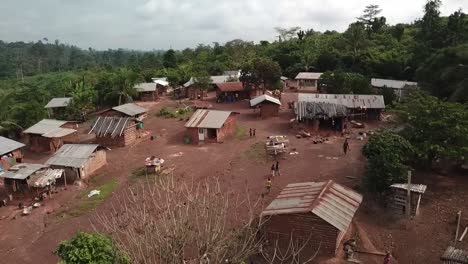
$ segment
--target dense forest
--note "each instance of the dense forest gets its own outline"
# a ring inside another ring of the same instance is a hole
[[[368,5],[362,15],[342,33],[334,31],[318,32],[312,29],[290,28],[276,28],[278,35],[274,42],[262,41],[255,43],[238,39],[223,44],[201,45],[183,50],[151,51],[114,50],[98,51],[91,48],[86,50],[63,44],[58,40],[51,43],[45,38],[34,43],[14,42],[9,43],[0,41],[0,125],[6,129],[27,127],[47,115],[43,107],[52,97],[74,96],[78,110],[72,115],[80,115],[84,109],[114,105],[134,94],[133,84],[137,82],[150,81],[152,77],[167,76],[172,86],[177,86],[189,80],[191,76],[218,75],[226,70],[251,69],[259,65],[266,71],[279,69],[282,75],[292,78],[300,71],[332,72],[337,82],[335,93],[364,91],[361,87],[345,89],[346,83],[351,83],[368,85],[370,78],[381,78],[418,81],[423,89],[443,100],[462,102],[468,101],[468,16],[459,9],[447,17],[442,17],[439,12],[440,0],[429,0],[423,8],[422,17],[410,24],[387,25],[385,17],[380,16],[381,11],[377,5]]]

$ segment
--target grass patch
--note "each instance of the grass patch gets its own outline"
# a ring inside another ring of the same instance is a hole
[[[61,219],[65,219],[73,217],[77,217],[85,214],[93,210],[103,203],[107,198],[118,186],[118,181],[114,179],[99,185],[88,188],[77,196],[77,200],[73,202],[72,206],[66,209],[62,210],[57,213],[57,217]],[[95,189],[100,190],[100,194],[92,197],[88,197],[89,192]],[[89,182],[91,183],[99,181],[101,177],[97,179],[93,179]]]
[[[241,126],[237,125],[235,129],[235,138],[241,140],[243,140],[247,138],[247,132],[246,128]]]
[[[175,108],[175,109],[167,107],[162,107],[159,112],[156,113],[156,116],[161,117],[167,118],[167,119],[171,118],[175,118],[180,120],[182,121],[187,119],[193,113],[193,109],[189,107],[183,108]]]
[[[265,162],[266,160],[266,151],[263,143],[262,142],[258,142],[248,147],[250,148],[246,150],[245,155],[249,160],[253,160],[259,162]]]

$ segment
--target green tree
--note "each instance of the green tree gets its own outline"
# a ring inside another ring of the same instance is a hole
[[[87,115],[94,110],[95,110],[95,106],[96,96],[97,95],[96,90],[92,86],[81,81],[81,82],[75,84],[72,93],[71,92],[72,99],[71,103],[67,107],[69,110],[71,115],[74,119],[78,118],[80,120],[87,120]]]
[[[351,94],[349,93],[358,94],[372,94],[372,91],[369,80],[364,76],[360,74],[344,72],[340,70],[332,72],[325,72],[320,78],[319,82],[319,86],[321,90],[326,90],[327,93],[336,94]]]
[[[203,95],[204,93],[204,91],[208,91],[209,87],[210,88],[212,80],[211,79],[210,75],[209,75],[205,72],[198,72],[194,77],[194,82],[193,86],[198,88],[199,89],[201,94]],[[201,98],[203,101],[203,96]]]
[[[57,254],[62,259],[61,263],[66,264],[82,264],[86,263],[93,264],[128,264],[130,263],[127,257],[119,251],[111,239],[101,234],[95,233],[94,234],[79,232],[72,239],[61,242],[53,253]]]
[[[426,94],[422,92],[414,92],[408,99],[396,106],[397,113],[407,125],[402,135],[414,146],[417,156],[418,161],[430,165],[435,161],[451,161],[457,163],[463,162],[468,156],[468,108],[462,104],[442,101],[435,97]]]
[[[244,64],[241,69],[241,75],[239,79],[247,87],[251,89],[253,88],[257,89],[261,86],[264,92],[267,89],[275,89],[276,85],[280,79],[281,75],[281,69],[279,64],[269,59],[261,58],[255,58],[252,62]]]
[[[394,133],[387,131],[383,131],[371,136],[368,143],[362,149],[363,155],[368,159],[368,163],[366,167],[365,182],[370,191],[383,196],[388,191],[391,184],[405,182],[407,172],[409,168],[407,164],[412,156],[413,152],[411,144],[404,138]]]
[[[118,104],[120,105],[124,103],[130,102],[132,101],[132,97],[136,95],[136,90],[134,86],[138,77],[135,72],[127,69],[121,69],[113,74],[112,81],[111,81],[113,86],[114,94],[118,96]]]
[[[365,27],[363,23],[359,22],[358,22],[351,24],[347,30],[344,34],[348,48],[352,53],[353,60],[353,64],[355,63],[362,50],[364,50],[368,45],[367,35],[365,31]]]
[[[170,49],[164,53],[163,59],[163,63],[164,67],[169,68],[174,68],[177,66],[177,62],[176,53],[173,49]]]

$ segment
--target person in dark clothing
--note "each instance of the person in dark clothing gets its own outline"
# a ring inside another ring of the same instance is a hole
[[[253,131],[253,135],[255,138],[256,134],[256,129],[254,127]]]
[[[345,142],[343,144],[343,151],[345,155],[346,155],[349,149],[349,146],[348,139],[345,139]]]
[[[275,177],[276,168],[275,164],[272,164],[271,169],[271,173],[272,177]]]
[[[387,253],[385,257],[384,256],[384,260],[383,264],[390,264],[391,263],[390,260],[391,262],[391,257],[390,253]]]
[[[253,134],[252,128],[249,128],[249,134],[251,138]]]
[[[275,168],[275,175],[278,176],[280,175],[279,165],[279,161],[276,161]]]

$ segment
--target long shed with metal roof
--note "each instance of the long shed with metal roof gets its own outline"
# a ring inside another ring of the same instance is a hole
[[[25,130],[24,133],[28,134],[30,147],[31,151],[44,152],[54,152],[62,146],[66,141],[71,142],[76,140],[77,134],[77,130],[69,128],[77,125],[67,121],[58,120],[50,119],[43,119],[34,125]]]
[[[231,135],[235,132],[235,127],[237,123],[237,117],[238,113],[235,112],[214,110],[198,109],[185,124],[186,129],[187,127],[186,136],[192,144],[205,143],[222,142],[225,138]]]
[[[111,147],[122,147],[133,144],[139,136],[139,129],[137,129],[138,123],[135,118],[125,117],[115,117],[107,116],[109,117],[100,116],[95,122],[92,127],[88,134],[93,133],[96,135],[96,142],[101,145]]]
[[[363,198],[360,194],[348,188],[334,182],[330,180],[326,182],[308,182],[288,184],[281,192],[265,209],[261,214],[261,218],[264,225],[267,238],[272,242],[277,241],[282,245],[288,245],[291,238],[295,240],[299,239],[303,241],[308,241],[307,246],[310,252],[319,251],[319,255],[326,256],[333,256],[338,249],[352,222],[353,218],[361,203]]]

